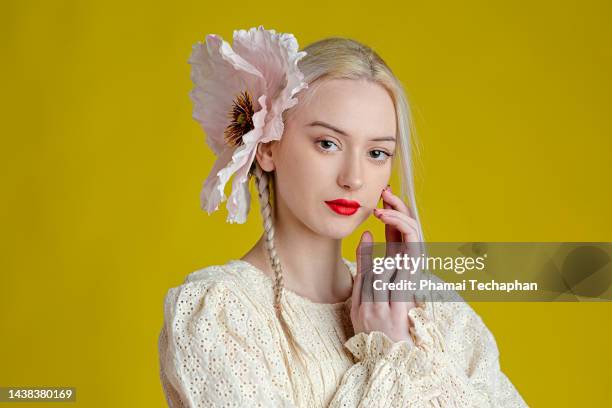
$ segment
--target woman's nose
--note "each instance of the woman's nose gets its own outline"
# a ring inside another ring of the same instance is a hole
[[[348,190],[356,190],[360,188],[363,184],[362,164],[358,159],[354,158],[347,158],[344,163],[338,178],[338,183],[343,189]]]

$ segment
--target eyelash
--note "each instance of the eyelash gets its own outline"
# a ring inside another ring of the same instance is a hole
[[[324,142],[331,143],[337,146],[338,145],[334,142],[330,140],[324,139],[320,139],[322,140],[317,140],[316,143],[322,153],[329,154],[333,153],[333,151],[326,150],[321,147],[321,143]],[[375,151],[380,152],[388,157],[387,158],[387,159],[383,160],[372,158],[374,162],[379,162],[376,164],[382,164],[387,161],[388,158],[392,157],[393,155],[383,150],[377,149],[375,149],[371,151]]]

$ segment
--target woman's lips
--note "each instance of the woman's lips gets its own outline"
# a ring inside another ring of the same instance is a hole
[[[358,210],[360,206],[359,202],[355,201],[348,200],[342,199],[336,199],[338,200],[326,201],[324,202],[335,212],[341,215],[349,216],[353,214]]]

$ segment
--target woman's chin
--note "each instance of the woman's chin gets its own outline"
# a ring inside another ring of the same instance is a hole
[[[334,239],[343,239],[348,236],[352,234],[357,228],[361,224],[355,220],[350,220],[331,220],[322,227],[321,234],[327,237]]]

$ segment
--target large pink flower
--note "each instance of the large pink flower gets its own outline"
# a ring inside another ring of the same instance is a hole
[[[292,34],[280,33],[260,27],[247,30],[234,30],[233,35],[233,48],[218,35],[211,34],[206,36],[206,43],[199,42],[194,45],[189,62],[192,67],[191,76],[194,86],[189,95],[194,104],[192,117],[199,122],[206,135],[206,142],[218,157],[204,185],[201,194],[201,207],[210,214],[218,209],[219,204],[226,199],[223,188],[233,174],[232,190],[226,206],[228,213],[227,222],[245,223],[250,207],[250,196],[248,188],[248,173],[253,162],[258,144],[280,139],[283,133],[282,113],[296,104],[295,94],[307,87],[297,63],[307,52],[298,52],[298,42]]]

